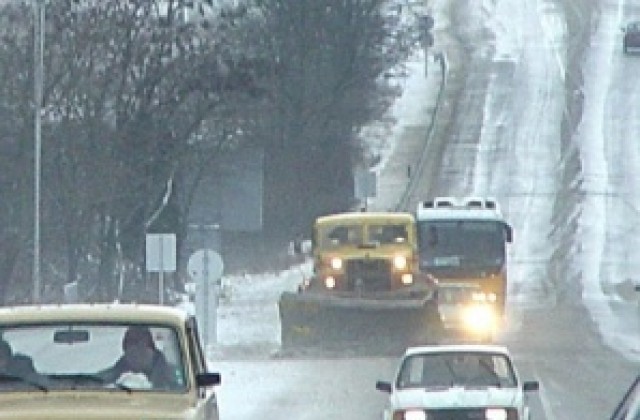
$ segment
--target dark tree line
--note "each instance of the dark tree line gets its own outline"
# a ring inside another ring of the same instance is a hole
[[[317,214],[348,209],[353,203],[352,167],[363,157],[356,133],[361,126],[377,116],[389,105],[392,95],[384,75],[402,63],[416,43],[413,21],[399,18],[385,0],[252,0],[233,8],[216,9],[212,3],[183,0],[131,0],[123,1],[57,0],[46,5],[44,64],[46,71],[42,109],[42,272],[48,300],[59,300],[62,284],[78,281],[87,300],[109,300],[122,294],[123,277],[126,284],[144,284],[144,240],[148,232],[176,232],[180,243],[186,233],[186,216],[201,174],[212,169],[236,148],[249,144],[262,146],[265,151],[265,227],[259,242],[270,243],[272,249],[304,231]],[[34,21],[30,3],[13,2],[0,10],[0,279],[0,293],[5,303],[30,297],[33,229],[34,142],[33,127]]]

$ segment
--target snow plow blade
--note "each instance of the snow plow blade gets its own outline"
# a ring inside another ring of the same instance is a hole
[[[355,352],[359,354],[385,354],[402,352],[407,346],[437,342],[442,331],[442,325],[435,301],[430,300],[408,299],[389,300],[335,297],[317,293],[299,293],[283,292],[279,302],[279,311],[281,326],[281,344],[284,351],[296,349],[342,350]]]

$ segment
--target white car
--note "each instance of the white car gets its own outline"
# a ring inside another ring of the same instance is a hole
[[[446,419],[467,420],[528,420],[530,416],[526,392],[538,390],[539,385],[537,381],[521,382],[507,348],[499,345],[479,344],[454,344],[411,347],[407,349],[402,357],[393,382],[377,381],[376,389],[390,394],[388,404],[384,412],[384,420],[442,420]]]

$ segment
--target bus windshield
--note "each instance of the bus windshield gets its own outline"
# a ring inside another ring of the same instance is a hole
[[[506,240],[504,225],[498,221],[437,220],[418,222],[418,238],[420,253],[420,263],[423,268],[432,269],[450,269],[454,270],[461,269],[476,268],[498,269],[505,263],[505,244]]]

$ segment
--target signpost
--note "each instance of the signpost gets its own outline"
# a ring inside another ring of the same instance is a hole
[[[159,304],[164,305],[164,272],[176,272],[176,234],[166,233],[164,234],[146,234],[146,268],[147,272],[159,272]]]
[[[187,265],[187,269],[189,274],[196,284],[196,315],[198,322],[202,324],[203,339],[206,346],[209,342],[209,336],[211,336],[214,343],[217,341],[217,323],[218,287],[224,268],[224,264],[220,254],[210,249],[203,248],[193,253],[189,259]],[[211,316],[213,322],[209,323],[210,316],[209,312],[210,307],[214,313]],[[209,288],[212,281],[214,288]]]
[[[366,212],[368,205],[368,198],[374,198],[377,194],[377,175],[374,171],[358,168],[354,175],[354,179],[355,197],[364,203],[364,209]]]

